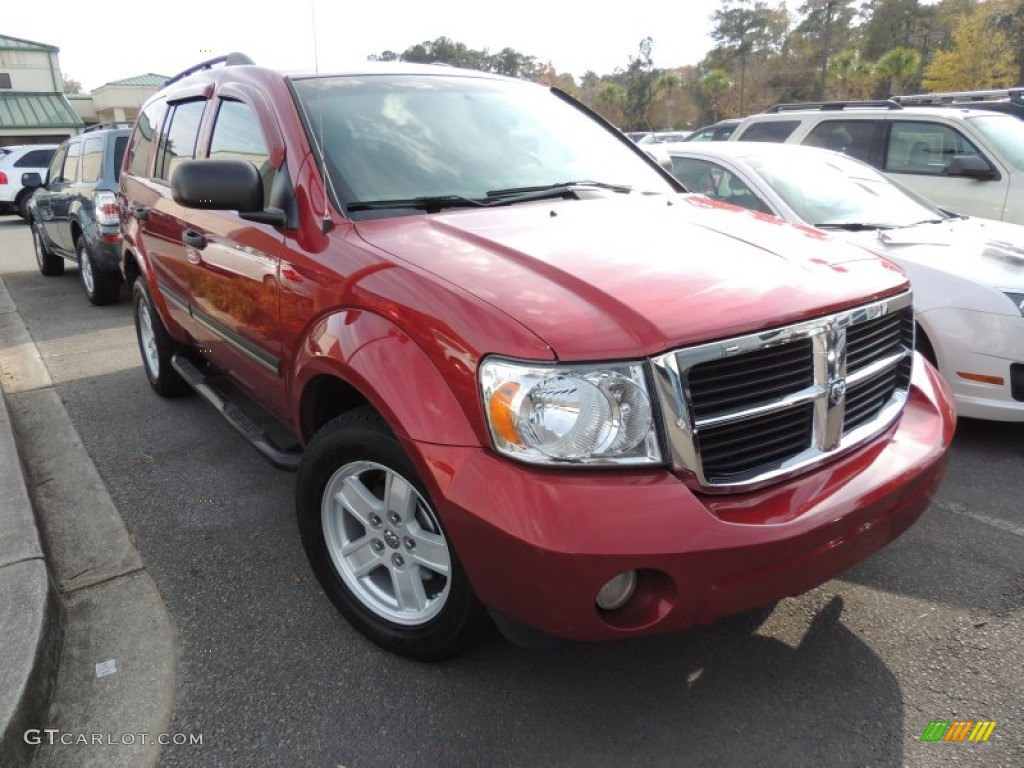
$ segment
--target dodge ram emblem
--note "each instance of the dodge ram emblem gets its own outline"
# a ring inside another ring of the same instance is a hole
[[[834,405],[838,405],[844,400],[846,392],[847,386],[845,379],[840,379],[833,382],[829,388],[829,401]]]

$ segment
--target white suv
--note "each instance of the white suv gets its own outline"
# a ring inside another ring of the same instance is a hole
[[[35,172],[44,177],[57,145],[53,144],[43,145],[23,145],[0,147],[0,213],[16,213],[23,218],[27,218],[27,203],[32,194],[32,189],[25,189],[22,184],[22,173]]]
[[[893,179],[942,207],[957,213],[1024,224],[1024,122],[1008,114],[944,107],[904,107],[892,101],[778,105],[745,119],[729,139],[743,141],[769,141],[800,144],[838,150],[873,165]]]

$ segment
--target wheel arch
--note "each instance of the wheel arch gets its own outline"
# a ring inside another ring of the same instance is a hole
[[[455,364],[450,365],[444,374],[426,352],[390,320],[369,312],[343,310],[322,318],[312,327],[302,342],[293,370],[291,391],[301,393],[295,401],[293,418],[306,444],[320,426],[345,411],[367,403],[378,412],[395,434],[419,441],[451,445],[481,445],[481,436],[472,423],[466,408],[452,389],[464,392],[468,385],[473,391],[472,408],[476,408],[475,372],[462,370]]]

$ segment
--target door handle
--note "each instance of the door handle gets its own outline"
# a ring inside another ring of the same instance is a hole
[[[206,238],[200,233],[190,230],[186,230],[182,235],[182,242],[188,247],[194,248],[197,250],[201,250],[205,248],[207,244]]]
[[[148,219],[149,213],[149,209],[144,206],[136,206],[131,209],[131,214],[136,220],[140,221],[144,221]]]

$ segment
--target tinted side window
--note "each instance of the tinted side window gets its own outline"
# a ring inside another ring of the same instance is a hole
[[[269,151],[256,114],[250,106],[242,102],[223,100],[220,105],[211,141],[210,152],[210,159],[228,159],[249,161],[257,168],[263,181],[265,202],[269,200],[274,174],[274,169],[270,166]]]
[[[84,142],[81,163],[81,178],[83,182],[94,182],[99,179],[102,161],[102,157],[103,139],[99,137],[91,137]]]
[[[13,164],[16,167],[26,167],[35,168],[46,167],[52,158],[55,151],[54,149],[41,149],[39,150],[33,150],[28,152]]]
[[[944,124],[898,120],[893,122],[886,154],[886,170],[929,175],[942,175],[953,158],[959,155],[971,155],[978,156],[982,154],[969,140],[956,130]]]
[[[155,134],[162,116],[165,104],[162,100],[158,100],[146,107],[139,115],[131,141],[128,163],[128,170],[133,175],[144,177],[148,175],[148,169],[150,153],[155,139]]]
[[[79,159],[82,147],[82,143],[78,140],[69,144],[67,158],[65,162],[62,174],[64,181],[71,182],[75,181],[78,177]]]
[[[199,129],[206,101],[192,101],[175,105],[162,133],[157,159],[155,177],[169,181],[175,168],[180,162],[194,158]]]
[[[799,120],[790,121],[768,121],[755,123],[747,127],[739,139],[745,141],[784,142],[799,125]]]
[[[879,121],[873,120],[826,120],[816,125],[801,144],[838,151],[868,163],[873,142]]]
[[[47,172],[47,183],[53,183],[61,179],[63,165],[66,157],[68,149],[66,145],[60,147],[52,159]]]
[[[124,157],[128,143],[128,136],[119,136],[115,138],[113,164],[114,162],[114,181],[119,180],[123,163]]]

